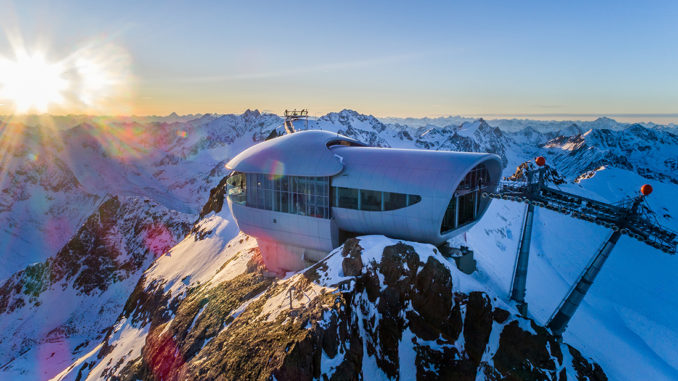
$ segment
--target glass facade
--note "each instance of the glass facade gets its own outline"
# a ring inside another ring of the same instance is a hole
[[[476,220],[480,211],[480,203],[481,199],[480,194],[487,189],[490,183],[489,173],[483,164],[477,166],[465,176],[465,178],[461,181],[447,207],[441,226],[441,234],[445,233],[463,226]]]
[[[457,225],[462,226],[475,220],[477,211],[477,199],[480,199],[477,196],[477,192],[471,192],[458,197],[458,205]]]
[[[333,202],[334,200],[333,206],[350,209],[359,209],[359,190],[352,188],[337,187],[333,187],[334,195]]]
[[[330,218],[329,195],[329,177],[274,176],[262,174],[242,173],[234,172],[227,181],[228,187],[228,194],[232,201],[254,208],[321,218]]]
[[[227,180],[227,193],[229,198],[234,202],[240,204],[245,204],[246,200],[246,174],[238,172],[234,172]]]
[[[382,192],[369,190],[359,190],[360,198],[360,210],[371,211],[382,211],[382,201],[381,196]]]
[[[234,172],[227,180],[227,193],[232,202],[255,208],[280,212],[330,219],[330,206],[367,211],[390,211],[413,205],[421,201],[421,196],[399,193],[340,187],[332,187],[332,193],[330,198],[329,177],[308,177],[292,176],[272,177],[268,175]]]
[[[390,192],[386,192],[342,187],[332,187],[333,193],[332,202],[332,206],[341,208],[362,210],[367,211],[388,211],[403,208],[415,204],[421,200],[421,196]]]

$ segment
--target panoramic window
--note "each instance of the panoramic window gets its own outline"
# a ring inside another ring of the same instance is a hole
[[[384,194],[383,196],[384,210],[393,210],[402,208],[408,206],[408,195],[399,193],[383,192]]]
[[[471,192],[459,197],[458,200],[458,210],[457,225],[462,226],[473,221],[476,216],[476,192]]]
[[[407,206],[413,205],[421,201],[421,196],[417,195],[407,195]]]
[[[382,192],[378,191],[366,190],[360,190],[360,210],[371,211],[382,211],[382,205],[381,196]]]
[[[245,204],[246,200],[246,177],[244,173],[238,172],[233,172],[227,180],[227,192],[228,196],[233,202],[241,204]]]
[[[315,217],[320,218],[329,218],[330,214],[329,203],[329,177],[272,176],[261,174],[246,174],[246,183],[251,184],[244,192],[246,196],[243,201],[247,206],[255,208]]]
[[[441,226],[441,234],[463,226],[476,220],[480,211],[480,202],[481,200],[480,193],[486,190],[490,183],[489,173],[482,163],[470,171],[460,183],[448,205]]]
[[[441,227],[441,233],[443,233],[452,230],[456,227],[456,208],[457,198],[453,196],[449,203],[445,213],[443,219]]]
[[[333,195],[332,200],[335,207],[368,211],[387,211],[399,209],[415,204],[421,201],[421,196],[398,193],[340,187],[333,187]]]
[[[333,205],[343,208],[352,209],[358,209],[358,189],[339,187],[335,188],[335,192],[337,199]]]

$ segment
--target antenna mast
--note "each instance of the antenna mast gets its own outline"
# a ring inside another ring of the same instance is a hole
[[[304,120],[305,124],[305,130],[309,129],[308,128],[308,109],[296,110],[297,109],[291,110],[286,109],[284,113],[285,119],[284,125],[287,134],[291,134],[295,132],[295,130],[293,122],[300,120]]]

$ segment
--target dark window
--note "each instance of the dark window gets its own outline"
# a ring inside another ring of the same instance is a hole
[[[261,209],[265,209],[265,194],[263,186],[263,181],[258,180],[257,183],[257,191],[255,203],[256,203],[256,207]]]
[[[307,203],[307,199],[305,194],[294,194],[294,202],[290,213],[302,215],[307,215],[307,211],[306,209]]]
[[[407,203],[408,195],[400,193],[384,192],[383,191],[384,207],[385,211],[398,209],[406,207]]]
[[[264,209],[269,210],[273,210],[273,199],[274,193],[273,191],[269,189],[265,189],[264,192]]]
[[[360,190],[360,210],[371,211],[382,211],[381,200],[381,193],[383,193],[379,191],[365,190]]]
[[[441,227],[441,233],[443,234],[448,231],[455,229],[456,225],[456,209],[457,197],[452,197],[449,203],[445,213]]]
[[[420,195],[410,195],[399,193],[387,192],[339,187],[332,187],[332,206],[350,209],[357,209],[367,211],[388,211],[403,208],[414,204],[422,200]]]
[[[352,209],[358,209],[358,189],[338,187],[337,189],[338,201],[338,207]]]
[[[421,202],[421,196],[417,195],[409,195],[407,205],[409,206],[418,203],[420,200]]]
[[[458,218],[457,222],[458,226],[462,226],[475,220],[476,214],[476,198],[477,194],[476,192],[472,192],[459,197],[458,212]]]
[[[471,190],[477,189],[480,187],[487,186],[489,183],[489,173],[485,167],[485,166],[481,164],[472,169],[465,177],[459,185],[456,191]]]
[[[490,183],[489,173],[482,163],[470,171],[459,184],[446,210],[441,226],[441,233],[445,233],[470,223],[476,220],[482,208],[480,193],[486,190]]]
[[[281,204],[280,211],[286,213],[290,212],[289,211],[289,193],[285,192],[282,192],[281,195]]]
[[[338,146],[336,145],[347,146],[362,146],[362,144],[360,144],[348,141],[342,140],[335,140],[327,143],[327,147]]]

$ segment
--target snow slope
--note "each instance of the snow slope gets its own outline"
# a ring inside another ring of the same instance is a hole
[[[307,270],[289,274],[283,279],[275,279],[273,274],[266,275],[254,240],[242,234],[237,235],[227,210],[211,214],[197,224],[195,230],[145,273],[119,319],[96,350],[86,354],[57,376],[55,380],[116,378],[125,379],[150,378],[175,379],[216,378],[268,379],[271,374],[277,379],[306,379],[323,375],[327,377],[376,379],[428,377],[465,378],[477,372],[489,379],[499,379],[503,374],[600,379],[601,370],[589,363],[573,348],[556,342],[544,329],[513,315],[516,309],[491,295],[477,292],[483,284],[460,272],[431,245],[398,241],[379,236],[360,237],[333,251],[326,259]]]
[[[213,188],[226,174],[223,164],[240,151],[267,137],[274,128],[282,132],[280,117],[249,110],[241,115],[204,114],[191,117],[171,116],[164,118],[73,118],[74,128],[61,119],[57,131],[36,127],[24,128],[11,157],[3,155],[0,170],[0,245],[3,267],[0,278],[5,284],[31,264],[53,258],[110,196],[145,197],[170,211],[184,212],[193,221]],[[568,181],[562,188],[600,200],[615,201],[636,192],[641,183],[651,183],[655,189],[649,200],[660,222],[677,231],[676,182],[678,144],[670,126],[632,125],[605,119],[589,122],[498,121],[464,118],[383,121],[348,109],[309,121],[309,127],[335,131],[378,146],[495,152],[502,157],[508,176],[519,163],[542,154]],[[594,358],[613,379],[678,379],[678,353],[666,339],[678,337],[678,323],[671,317],[678,309],[678,301],[674,295],[676,259],[623,237],[564,335],[566,341]],[[532,318],[543,325],[607,233],[600,227],[538,209],[532,246],[527,297]],[[161,291],[183,296],[196,286],[230,281],[228,272],[218,272],[212,264],[228,261],[232,253],[228,245],[243,245],[239,250],[252,250],[252,239],[231,241],[239,233],[230,216],[222,212],[210,215],[200,223],[202,233],[191,235],[151,265],[142,284],[162,285]],[[504,201],[494,201],[483,220],[455,243],[465,242],[475,251],[480,270],[471,277],[460,278],[455,286],[467,293],[479,289],[512,308],[507,296],[524,207]],[[64,350],[51,350],[42,344],[31,348],[45,348],[46,357],[32,350],[0,366],[0,374],[17,375],[38,364],[55,375],[59,367],[89,353],[79,365],[101,363],[93,358],[106,351],[105,359],[119,358],[130,351],[109,352],[106,346],[94,351],[101,333],[83,332],[79,343],[90,342],[83,346],[61,344]],[[10,348],[21,348],[20,340],[44,343],[71,343],[49,335],[59,324],[21,323],[27,314],[47,314],[51,303],[21,307],[21,315],[0,314],[0,326],[18,329],[20,341],[7,337],[0,345]],[[148,332],[128,320],[113,327],[110,342],[126,342],[135,352]],[[107,329],[120,312],[120,307],[137,283],[130,280],[120,283],[120,291],[108,299],[112,305],[97,329]],[[78,292],[60,295],[74,306],[89,299]],[[236,274],[248,265],[242,256],[231,263]],[[52,333],[58,337],[77,334]],[[4,139],[9,124],[4,124]]]
[[[147,199],[129,197],[124,199],[112,198],[106,200],[57,254],[43,262],[35,263],[16,273],[0,286],[0,366],[4,376],[10,378],[43,379],[52,377],[80,356],[98,344],[104,331],[114,322],[130,292],[143,272],[154,259],[173,247],[189,229],[188,216],[165,208]]]
[[[148,197],[172,210],[196,214],[209,194],[209,190],[226,174],[225,162],[255,141],[263,140],[272,129],[280,125],[281,119],[277,116],[249,110],[241,115],[201,115],[194,118],[173,117],[163,118],[119,118],[77,117],[56,119],[59,128],[42,125],[0,124],[0,145],[4,153],[0,158],[0,253],[0,281],[31,263],[42,261],[54,255],[70,238],[106,197],[114,195]],[[67,127],[67,119],[76,124]]]

